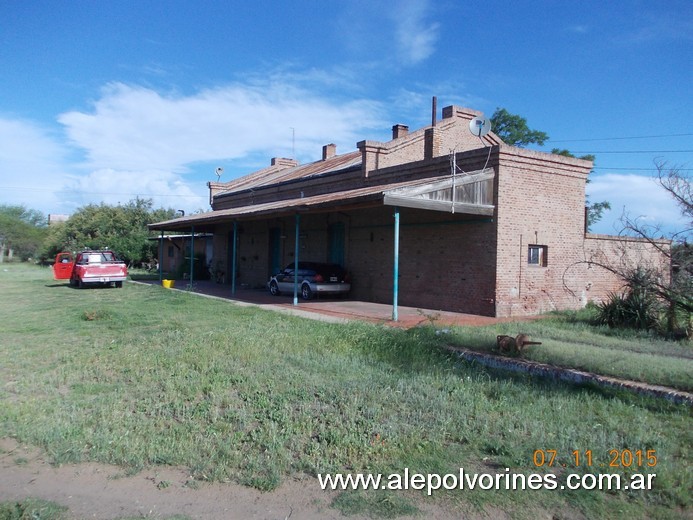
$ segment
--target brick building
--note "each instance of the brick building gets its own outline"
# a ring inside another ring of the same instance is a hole
[[[472,134],[469,123],[481,113],[450,105],[430,126],[411,132],[405,125],[394,125],[389,142],[360,141],[356,151],[338,155],[334,144],[324,145],[321,159],[303,166],[290,159],[273,158],[269,167],[226,183],[209,182],[212,211],[150,225],[151,229],[213,234],[213,258],[207,261],[228,273],[236,272],[235,282],[253,288],[264,288],[270,275],[296,259],[340,263],[352,273],[351,299],[387,303],[417,307],[496,316],[531,315],[557,309],[578,308],[621,287],[620,281],[601,265],[624,261],[660,264],[665,260],[644,242],[585,233],[585,184],[592,162],[508,146],[491,132],[481,137]],[[395,235],[400,245],[395,252]]]

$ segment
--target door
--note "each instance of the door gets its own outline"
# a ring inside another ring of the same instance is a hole
[[[337,264],[345,268],[344,260],[345,262],[345,230],[344,223],[338,222],[330,225],[328,229],[328,258],[330,263]]]
[[[74,264],[74,260],[71,253],[64,252],[57,255],[53,268],[54,279],[61,280],[70,279],[73,270]]]

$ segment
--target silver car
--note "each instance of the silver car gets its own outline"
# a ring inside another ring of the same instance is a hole
[[[298,291],[303,299],[308,300],[312,298],[317,294],[347,294],[350,290],[351,286],[348,274],[340,265],[312,262],[298,262]],[[294,263],[291,263],[281,272],[271,277],[268,283],[268,287],[272,295],[279,295],[284,292],[293,294],[295,277]]]

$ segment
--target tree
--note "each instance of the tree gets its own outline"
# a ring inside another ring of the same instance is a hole
[[[622,258],[620,262],[606,263],[591,258],[589,262],[598,265],[617,275],[628,289],[625,299],[631,294],[636,295],[645,304],[657,303],[660,309],[664,309],[666,316],[664,327],[669,334],[676,334],[677,330],[684,329],[689,337],[693,331],[693,252],[689,244],[693,236],[693,200],[690,180],[682,174],[678,167],[670,167],[665,161],[656,161],[658,174],[655,181],[670,194],[679,207],[683,216],[688,220],[682,229],[669,233],[663,233],[660,225],[649,224],[640,218],[624,213],[621,218],[624,240],[621,247]],[[658,265],[652,263],[624,261],[632,249],[625,237],[636,237],[658,253],[665,260]]]
[[[38,211],[30,209],[20,205],[0,205],[0,263],[3,259],[6,251],[11,254],[16,256],[23,260],[37,256],[46,233],[47,218]]]
[[[550,137],[544,132],[529,129],[526,119],[518,115],[509,113],[505,108],[497,108],[491,118],[492,128],[495,134],[499,136],[505,143],[513,146],[524,147],[530,144],[534,144],[543,145],[545,141]]]
[[[51,235],[51,239],[46,245],[45,256],[50,257],[63,250],[76,250],[84,248],[111,248],[126,262],[131,265],[148,260],[156,256],[156,244],[148,238],[153,235],[149,232],[147,225],[153,222],[173,218],[176,212],[172,209],[152,209],[153,203],[151,199],[135,198],[124,205],[112,206],[101,203],[100,205],[91,204],[81,208]]]
[[[497,108],[491,118],[492,126],[493,130],[505,143],[513,146],[524,147],[530,144],[534,144],[543,145],[550,137],[544,132],[532,130],[528,127],[526,119],[518,115],[509,113],[505,108]],[[610,209],[610,204],[606,201],[591,203],[586,198],[587,218],[586,226],[588,231],[603,217],[604,211]],[[551,153],[568,157],[577,158],[572,153],[565,149],[560,149],[554,148]],[[579,158],[595,162],[595,155],[583,155]]]
[[[648,242],[668,258],[671,269],[671,280],[666,284],[666,277],[656,277],[647,284],[658,296],[674,308],[689,314],[693,312],[693,251],[691,251],[690,242],[693,238],[693,196],[691,182],[676,166],[670,167],[666,161],[656,161],[657,172],[656,182],[669,193],[679,207],[683,216],[688,219],[683,229],[667,234],[662,232],[661,226],[648,224],[637,217],[625,213],[621,218],[624,234],[636,236]],[[671,241],[671,247],[662,247],[662,238]],[[631,277],[630,272],[624,272],[620,275],[625,279]]]

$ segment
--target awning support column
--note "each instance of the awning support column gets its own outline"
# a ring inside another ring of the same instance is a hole
[[[191,291],[193,289],[194,263],[194,241],[195,229],[193,225],[191,228],[190,257],[190,276],[189,278],[190,280],[189,287]]]
[[[300,218],[300,214],[296,213],[295,228],[295,243],[294,266],[294,288],[293,305],[296,306],[298,305],[298,276],[299,254],[299,238]]]
[[[236,271],[237,243],[237,239],[238,223],[234,219],[233,228],[233,235],[232,256],[231,289],[232,295],[235,295],[236,289]]]
[[[393,300],[392,321],[398,321],[398,288],[399,266],[399,232],[400,216],[398,207],[394,207],[394,257],[393,280]]]
[[[163,279],[163,253],[164,241],[164,230],[162,230],[160,236],[158,252],[158,260],[159,282],[161,283]]]

